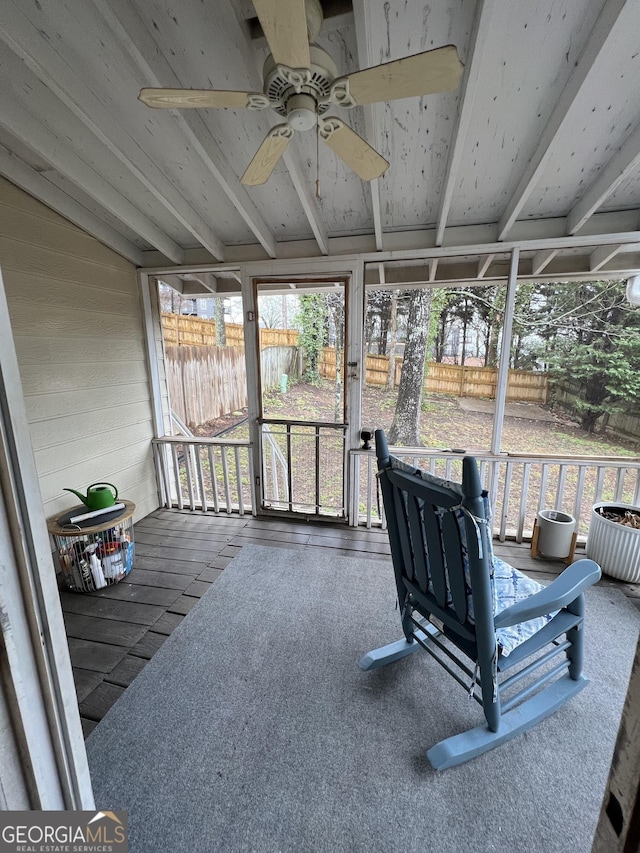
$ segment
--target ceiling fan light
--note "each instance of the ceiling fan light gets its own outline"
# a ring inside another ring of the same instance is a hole
[[[292,95],[287,102],[287,123],[293,130],[305,132],[311,129],[317,124],[316,101],[309,95],[301,93]]]

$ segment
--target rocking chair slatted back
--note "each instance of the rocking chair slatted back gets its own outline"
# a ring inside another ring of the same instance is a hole
[[[479,493],[475,496],[460,495],[393,468],[389,456],[380,466],[385,475],[381,480],[385,507],[393,507],[396,523],[390,525],[390,543],[396,568],[400,600],[404,601],[410,592],[420,592],[430,605],[437,605],[438,617],[454,632],[474,639],[479,625],[468,609],[471,592],[471,564],[476,569],[475,594],[487,602],[491,601],[489,551],[485,518],[485,507],[474,461],[471,457],[463,459],[463,475]],[[493,623],[481,617],[480,622],[490,639],[493,634]]]

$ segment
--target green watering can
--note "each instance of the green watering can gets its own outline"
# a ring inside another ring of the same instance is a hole
[[[74,489],[66,488],[64,490],[71,492],[77,496],[87,507],[91,511],[107,508],[114,505],[118,496],[118,491],[114,485],[107,483],[97,483],[88,487],[86,496]]]

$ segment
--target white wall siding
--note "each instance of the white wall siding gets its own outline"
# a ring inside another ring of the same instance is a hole
[[[78,501],[62,489],[69,487],[84,491],[89,484],[100,481],[115,483],[121,495],[137,503],[137,519],[155,509],[158,503],[151,445],[153,425],[137,276],[133,265],[8,182],[0,178],[0,258],[41,492],[47,518],[57,515]]]

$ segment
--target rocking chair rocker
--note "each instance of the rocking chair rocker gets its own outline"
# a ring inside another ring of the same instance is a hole
[[[448,482],[390,456],[383,430],[375,431],[377,458],[403,630],[405,638],[366,654],[358,664],[364,670],[375,669],[403,658],[420,648],[427,650],[482,705],[487,724],[443,740],[428,750],[427,755],[434,769],[446,769],[476,757],[527,730],[565,704],[589,683],[583,674],[584,590],[600,579],[600,566],[588,559],[577,560],[546,588],[492,555],[488,499],[481,486],[475,458],[464,456],[462,484]]]

